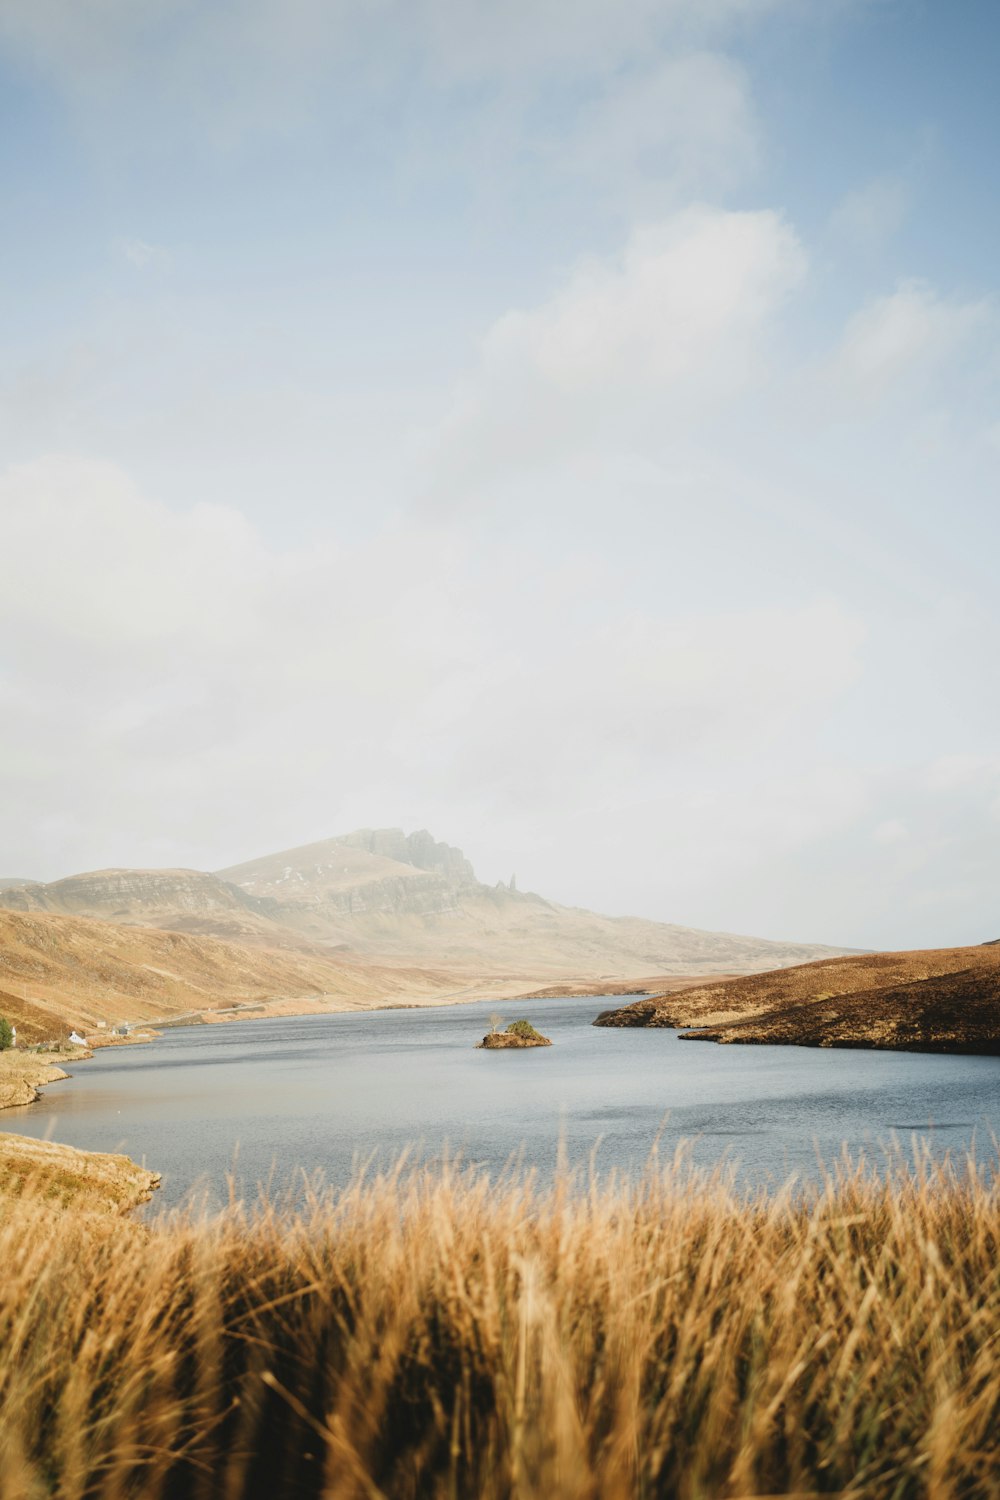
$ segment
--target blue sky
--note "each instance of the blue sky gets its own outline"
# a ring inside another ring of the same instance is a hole
[[[0,873],[43,877],[115,863],[216,866],[362,824],[424,825],[468,850],[479,870],[574,903],[712,927],[874,946],[972,941],[997,935],[1000,774],[996,596],[998,411],[998,10],[978,0],[638,0],[488,4],[483,0],[228,0],[9,0],[0,9],[0,173],[5,211],[0,389],[0,540],[9,579],[0,601],[0,781],[6,818]]]

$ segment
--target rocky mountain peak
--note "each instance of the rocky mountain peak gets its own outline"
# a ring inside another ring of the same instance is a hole
[[[459,884],[476,884],[476,878],[473,868],[460,849],[436,840],[425,828],[408,835],[400,828],[385,829],[365,829],[335,838],[332,842],[357,849],[426,871],[439,874]]]

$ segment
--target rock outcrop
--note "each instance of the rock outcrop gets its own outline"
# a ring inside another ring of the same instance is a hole
[[[459,849],[436,840],[426,829],[406,835],[401,828],[376,830],[361,830],[334,838],[328,842],[346,848],[353,848],[425,871],[440,874],[450,883],[461,885],[476,885],[476,878],[472,865]]]

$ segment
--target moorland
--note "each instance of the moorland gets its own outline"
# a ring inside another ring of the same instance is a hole
[[[762,974],[712,981],[646,998],[599,1015],[596,1026],[685,1028],[685,1039],[732,1043],[878,1048],[895,1050],[1000,1054],[1000,945],[986,943],[967,947],[840,956]]]

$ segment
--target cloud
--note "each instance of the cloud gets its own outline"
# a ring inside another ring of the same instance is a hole
[[[568,141],[558,143],[562,163],[639,206],[656,188],[675,197],[688,193],[704,196],[750,178],[758,165],[761,129],[753,107],[748,79],[737,63],[719,53],[701,51],[662,58],[651,68],[616,75],[579,114]]]
[[[560,818],[606,799],[610,785],[648,792],[673,770],[763,749],[815,718],[857,674],[861,628],[834,603],[686,617],[668,610],[622,612],[613,573],[601,580],[615,603],[570,635],[565,620],[592,596],[593,571],[521,570],[519,609],[510,613],[510,558],[472,548],[452,533],[390,528],[366,543],[275,550],[236,510],[204,505],[173,512],[146,497],[114,466],[51,458],[10,471],[0,479],[0,543],[9,584],[0,598],[0,701],[5,725],[0,774],[13,793],[4,838],[11,867],[53,875],[70,865],[168,860],[220,864],[256,843],[279,845],[357,822],[398,818],[409,805],[457,839],[463,810],[473,827],[495,820]]]
[[[117,253],[133,266],[139,269],[148,267],[165,268],[169,266],[171,259],[170,252],[165,248],[134,237],[123,237],[116,240],[113,247]]]
[[[889,296],[878,298],[857,312],[849,321],[830,366],[830,377],[845,393],[865,402],[887,394],[895,389],[915,387],[928,380],[994,322],[994,309],[988,300],[966,302],[940,296],[929,284],[918,280],[906,280]]]
[[[704,52],[780,9],[803,11],[802,0],[555,0],[519,0],[499,6],[490,0],[221,0],[206,6],[187,0],[6,0],[0,7],[0,45],[9,59],[51,82],[81,113],[89,138],[104,153],[229,152],[267,136],[323,135],[327,159],[361,124],[370,142],[380,110],[386,111],[397,157],[401,124],[427,171],[445,154],[489,153],[491,176],[497,173],[496,151],[504,134],[512,161],[525,149],[534,159],[548,131],[552,164],[561,140],[569,159],[581,160],[572,129],[573,115],[582,106],[591,132],[603,120],[623,150],[631,138],[650,163],[667,156],[672,177],[710,165],[714,185],[724,174],[724,158],[745,159],[748,115],[737,70]],[[425,142],[427,114],[414,104],[431,101],[431,116],[445,99],[468,123]],[[659,75],[655,60],[665,55],[678,60],[677,72]],[[694,124],[688,144],[675,141],[685,113]]]
[[[96,71],[103,82],[139,67],[151,75],[169,76],[180,53],[202,53],[201,66],[214,66],[223,53],[236,68],[271,59],[296,73],[302,65],[318,71],[375,39],[411,53],[415,47],[441,71],[459,78],[493,78],[535,71],[567,72],[590,66],[609,73],[625,58],[642,54],[663,38],[693,39],[723,34],[735,23],[756,20],[794,0],[583,0],[571,6],[564,0],[517,0],[500,8],[487,0],[338,0],[224,0],[208,8],[185,0],[7,0],[0,12],[0,38],[75,86],[88,87],[87,74]]]
[[[866,252],[881,250],[900,229],[910,208],[911,192],[906,182],[900,176],[884,175],[870,181],[846,194],[834,208],[830,223],[835,235],[854,248]]]
[[[435,441],[439,457],[438,498],[449,491],[454,499],[518,465],[544,463],[567,451],[584,452],[598,438],[674,431],[700,410],[732,395],[766,363],[768,323],[805,274],[805,254],[793,230],[773,212],[738,213],[698,207],[636,231],[618,256],[580,261],[548,301],[532,309],[511,310],[495,322],[484,340],[479,370],[461,394]]]

